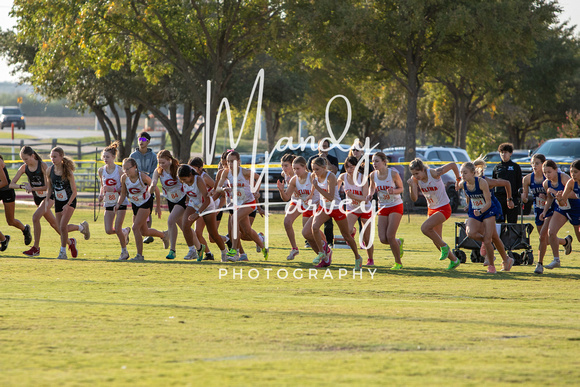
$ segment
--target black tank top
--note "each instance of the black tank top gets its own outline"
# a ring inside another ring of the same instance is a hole
[[[8,187],[11,181],[6,167],[5,165],[3,169],[5,175],[8,182],[4,187],[0,188],[0,191],[7,191],[12,189]]]
[[[54,169],[54,165],[53,167],[52,165],[50,174],[51,182],[53,189],[53,196],[50,198],[54,198],[56,195],[56,191],[66,190],[65,191],[69,199],[72,194],[72,189],[69,181],[67,179],[66,181],[62,179],[62,176],[58,175],[55,174]]]
[[[25,174],[27,175],[30,185],[34,188],[41,187],[45,185],[44,176],[44,174],[42,170],[42,166],[41,162],[38,162],[38,164],[37,168],[34,172],[30,171],[28,165],[26,165],[25,170]],[[32,191],[34,197],[38,197],[37,193],[36,191]]]

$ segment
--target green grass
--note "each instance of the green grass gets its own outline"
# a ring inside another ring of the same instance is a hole
[[[167,261],[160,241],[145,246],[145,263],[115,262],[120,250],[115,237],[104,234],[102,212],[97,223],[91,222],[91,240],[79,240],[79,258],[57,262],[58,236],[43,222],[42,256],[32,260],[19,254],[24,248],[19,230],[7,226],[2,215],[0,229],[14,238],[0,260],[0,382],[2,386],[41,385],[379,385],[490,385],[494,384],[563,385],[577,384],[580,377],[580,331],[579,292],[580,268],[577,251],[562,258],[563,267],[536,277],[531,266],[517,266],[510,273],[486,274],[481,264],[466,263],[453,272],[444,270],[448,262],[440,262],[434,245],[418,231],[424,215],[404,216],[398,235],[406,238],[405,269],[397,273],[388,270],[394,261],[389,250],[380,244],[375,251],[376,271],[372,280],[366,268],[362,279],[352,280],[353,259],[349,250],[335,249],[331,271],[334,279],[321,279],[326,271],[318,270],[318,279],[307,279],[313,254],[303,248],[295,261],[287,262],[288,244],[280,215],[270,215],[271,260],[264,262],[247,241],[250,263]],[[28,224],[33,209],[19,204],[16,215]],[[93,211],[78,209],[72,221],[92,220]],[[444,227],[445,240],[452,244],[454,217]],[[281,268],[290,271],[289,279],[278,279],[275,272]],[[182,236],[178,238],[178,258],[186,253]],[[304,280],[292,279],[294,269],[303,269]],[[261,275],[255,281],[246,276],[254,267]],[[340,267],[349,270],[349,278],[338,279]],[[167,213],[162,220],[154,219],[153,226],[162,230]],[[243,279],[233,279],[232,270],[243,270]],[[228,269],[228,276],[219,280],[219,269]],[[263,229],[263,218],[256,219],[256,229]],[[567,224],[561,234],[572,231]],[[128,251],[135,253],[133,240]],[[272,269],[268,280],[265,269]]]

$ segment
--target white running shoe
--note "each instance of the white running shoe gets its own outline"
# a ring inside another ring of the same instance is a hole
[[[258,235],[260,238],[262,242],[263,245],[265,242],[265,238],[264,234],[260,232],[259,234],[258,232]],[[256,252],[259,253],[263,250],[258,246],[258,244],[257,243],[256,246]]]
[[[138,254],[133,258],[129,259],[129,261],[144,261],[144,256],[140,254]]]
[[[225,251],[221,251],[221,262],[226,262],[228,261],[227,250],[223,250]]]
[[[131,227],[127,227],[123,229],[123,232],[125,236],[125,240],[127,246],[129,242],[129,236],[131,231]]]
[[[544,268],[542,264],[537,262],[536,267],[534,271],[535,274],[543,274]]]
[[[124,261],[129,259],[129,253],[127,252],[121,252],[120,256],[118,260],[120,261]]]
[[[163,231],[163,236],[162,240],[164,245],[164,249],[168,249],[170,242],[169,238],[169,234],[168,229],[167,231]]]
[[[83,226],[83,231],[80,233],[84,235],[84,239],[87,240],[91,239],[90,238],[90,233],[89,224],[87,221],[83,221],[81,224],[82,228]]]
[[[197,260],[199,256],[195,248],[193,248],[189,250],[187,254],[184,258],[184,260]]]
[[[547,265],[543,266],[547,269],[552,269],[561,267],[559,258],[558,260],[554,259],[552,262]]]
[[[293,248],[287,257],[287,260],[294,260],[295,257],[299,254],[299,250]]]
[[[236,260],[239,261],[249,261],[248,257],[246,253],[241,253],[243,254],[240,254],[238,259]]]
[[[68,259],[66,252],[67,251],[60,251],[58,256],[57,259],[65,260]]]

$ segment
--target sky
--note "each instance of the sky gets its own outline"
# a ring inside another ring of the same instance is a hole
[[[563,9],[560,19],[562,21],[568,21],[574,25],[580,26],[580,0],[559,0],[559,3]],[[0,26],[3,30],[11,28],[15,25],[15,20],[8,16],[13,4],[13,0],[0,0]],[[4,58],[0,58],[0,82],[17,82],[18,77],[10,74],[10,68]],[[578,27],[576,31],[580,34],[580,27]]]

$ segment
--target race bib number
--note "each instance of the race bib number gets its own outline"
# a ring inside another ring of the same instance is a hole
[[[381,191],[378,196],[379,197],[379,201],[383,202],[387,202],[390,201],[391,197],[389,193],[386,191]]]
[[[65,190],[57,190],[59,191],[55,191],[55,196],[56,200],[60,201],[64,201],[68,200],[68,196]]]
[[[568,200],[567,199],[564,206],[560,205],[559,206],[560,209],[563,210],[569,210],[571,208],[570,204]]]
[[[432,198],[428,197],[426,197],[426,200],[428,204],[433,204],[434,202],[434,200]]]
[[[544,208],[546,204],[546,202],[545,198],[537,197],[535,203],[536,207],[540,208]]]
[[[119,195],[119,193],[117,192],[108,192],[106,193],[105,194],[105,203],[111,205],[115,205],[117,202]]]
[[[132,202],[138,202],[143,199],[142,195],[131,195],[130,199],[131,199]]]
[[[484,199],[482,198],[475,198],[477,199],[471,198],[472,208],[475,209],[480,209],[484,207],[485,205],[486,204]]]
[[[169,197],[170,197],[171,200],[174,201],[178,199],[179,199],[180,195],[178,192],[171,192]]]
[[[34,191],[36,192],[36,196],[39,197],[46,197],[46,191]]]

